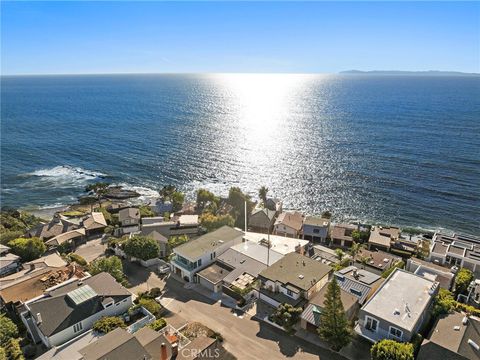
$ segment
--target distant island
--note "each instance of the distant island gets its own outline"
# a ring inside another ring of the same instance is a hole
[[[340,74],[344,74],[375,75],[417,75],[440,76],[459,76],[457,75],[466,76],[479,76],[479,73],[469,73],[453,71],[440,71],[436,70],[420,71],[410,71],[388,70],[374,70],[370,71],[352,70],[345,71],[341,71]]]

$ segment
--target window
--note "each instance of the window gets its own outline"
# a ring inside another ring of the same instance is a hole
[[[358,290],[351,288],[350,291],[351,293],[358,296],[362,296],[362,292]]]
[[[83,328],[82,323],[80,322],[76,324],[73,327],[74,333],[76,333],[82,330]]]
[[[201,266],[202,265],[202,261],[200,258],[198,261],[198,266]]]
[[[106,308],[107,308],[113,305],[112,301],[111,303],[106,304],[105,307]]]
[[[320,232],[319,229],[313,229],[313,233],[318,234]]]
[[[366,316],[366,329],[376,332],[378,327],[378,320],[375,319],[368,316]]]
[[[293,296],[293,292],[291,290],[287,289],[287,295],[289,296]]]
[[[397,339],[401,339],[403,335],[403,332],[400,330],[394,327],[390,326],[389,333],[391,336]]]

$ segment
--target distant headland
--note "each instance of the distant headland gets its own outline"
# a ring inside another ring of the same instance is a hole
[[[420,71],[410,71],[388,70],[374,70],[370,71],[354,70],[348,70],[346,71],[341,71],[340,74],[348,74],[371,75],[416,75],[439,76],[480,76],[480,73],[470,73],[454,71],[440,71],[436,70]]]

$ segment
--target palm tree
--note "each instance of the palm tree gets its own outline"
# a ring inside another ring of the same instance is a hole
[[[358,243],[354,241],[350,249],[350,255],[351,253],[353,263],[355,263],[356,257],[360,251],[363,247],[363,244]]]
[[[341,249],[336,249],[335,252],[337,257],[340,262],[341,262],[345,254]]]
[[[269,190],[266,186],[262,186],[259,190],[258,193],[260,199],[262,200],[264,207],[266,206],[267,198],[267,194]]]

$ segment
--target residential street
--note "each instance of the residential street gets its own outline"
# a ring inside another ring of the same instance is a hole
[[[286,335],[283,331],[272,326],[251,318],[247,315],[236,316],[233,310],[202,296],[193,290],[185,289],[183,284],[170,277],[167,281],[167,290],[161,302],[168,311],[165,317],[171,324],[178,327],[189,321],[197,321],[222,334],[225,340],[224,344],[225,348],[241,360],[246,359],[283,359],[287,358],[304,359],[343,360],[347,358],[323,348],[318,347],[299,338]]]

